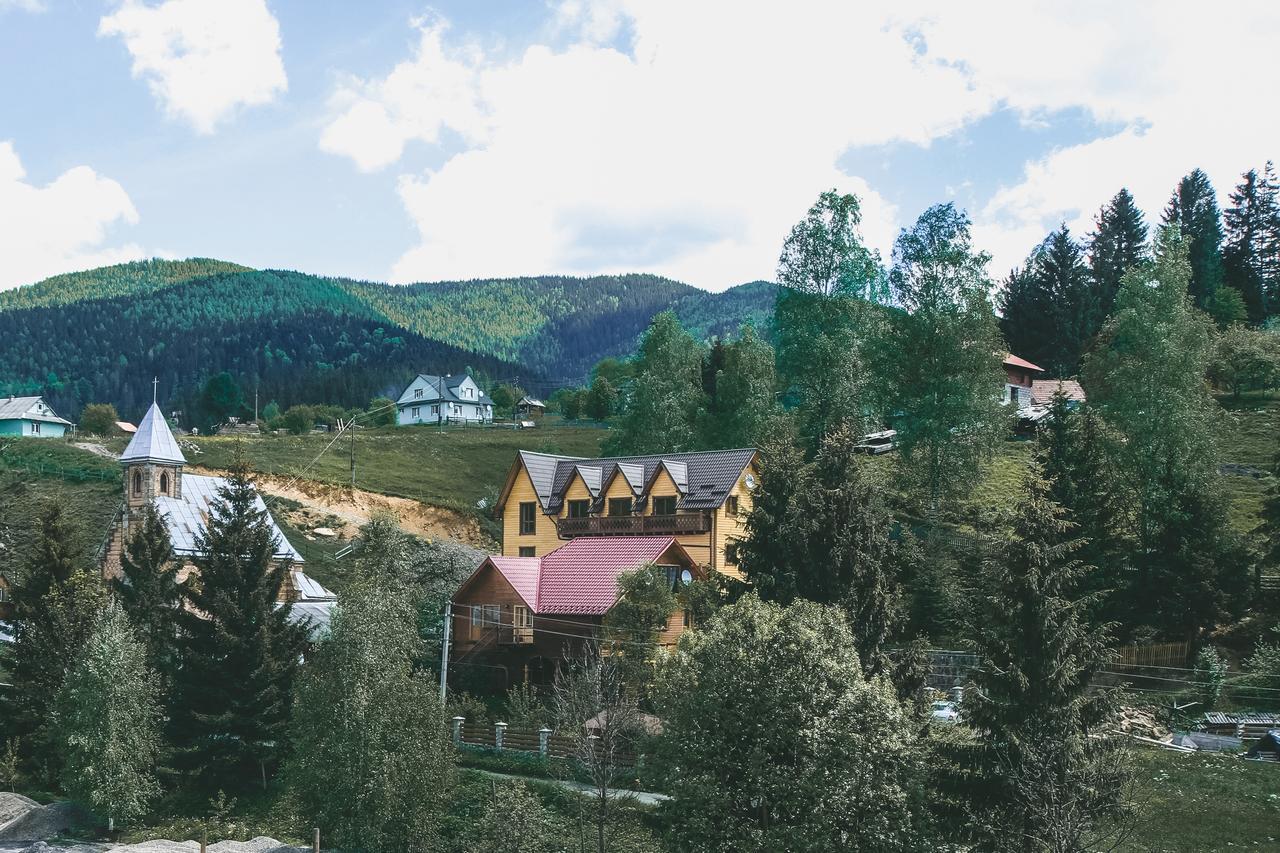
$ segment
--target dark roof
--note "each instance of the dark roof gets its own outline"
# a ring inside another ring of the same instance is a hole
[[[457,393],[457,389],[470,375],[464,374],[444,376],[419,374],[408,385],[397,401],[397,406],[403,406],[438,401],[468,403],[492,404],[492,400],[476,382],[479,393],[477,400],[460,397]],[[414,399],[407,396],[409,388],[419,379],[423,379],[436,396],[425,396],[419,399]]]
[[[1030,391],[1032,403],[1038,405],[1046,405],[1051,404],[1054,396],[1061,390],[1068,401],[1085,402],[1086,394],[1077,380],[1038,379],[1033,381]]]
[[[544,510],[548,512],[558,511],[563,501],[564,493],[575,469],[598,470],[600,484],[607,484],[615,473],[626,478],[634,494],[641,495],[651,483],[659,466],[665,464],[682,493],[679,505],[685,509],[712,509],[722,505],[738,478],[755,457],[756,451],[751,448],[594,459],[560,456],[523,451],[519,454]],[[684,477],[677,476],[683,467]]]

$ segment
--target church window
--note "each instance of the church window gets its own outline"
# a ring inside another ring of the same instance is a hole
[[[142,476],[141,472],[135,471],[133,475],[133,494],[139,497],[142,493]]]
[[[160,476],[160,490],[161,494],[169,495],[169,478],[167,472],[162,472]]]

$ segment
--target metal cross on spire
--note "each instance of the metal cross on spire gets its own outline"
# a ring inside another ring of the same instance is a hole
[[[157,404],[158,390],[158,377],[153,377],[153,404]]]

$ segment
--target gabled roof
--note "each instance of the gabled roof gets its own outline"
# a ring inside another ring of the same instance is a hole
[[[174,464],[186,464],[185,458],[180,450],[163,414],[154,402],[138,426],[137,430],[120,458],[121,463],[127,463],[144,461]]]
[[[528,396],[524,396],[517,404],[519,406],[545,408],[545,404],[539,399]]]
[[[1069,401],[1085,402],[1087,398],[1083,388],[1076,380],[1037,379],[1033,380],[1030,392],[1033,405],[1048,405],[1052,403],[1053,398],[1060,390]]]
[[[220,501],[219,491],[227,485],[225,478],[182,473],[181,497],[158,495],[154,500],[157,511],[165,522],[175,553],[186,557],[198,553],[197,542],[206,529],[212,504]],[[296,563],[304,562],[302,557],[286,538],[267,509],[261,496],[256,496],[254,505],[256,509],[266,514],[275,542],[274,558],[289,559]]]
[[[584,537],[572,540],[541,558],[491,556],[459,587],[460,591],[489,566],[501,574],[535,614],[603,615],[613,607],[618,598],[618,579],[624,573],[657,561],[671,550],[680,564],[696,568],[693,560],[673,537]]]
[[[1003,360],[1003,364],[1013,366],[1019,367],[1030,370],[1040,372],[1045,372],[1044,369],[1028,361],[1010,353],[1006,353]]]
[[[582,479],[584,484],[588,491],[593,497],[598,496],[602,487],[602,471],[600,468],[587,465],[575,465],[573,471]]]
[[[424,374],[419,374],[408,385],[397,401],[397,406],[442,401],[447,402],[492,404],[492,399],[472,380],[479,392],[476,399],[465,398],[458,395],[457,389],[470,375],[465,374],[443,376]],[[420,379],[427,385],[423,398],[412,398],[409,393],[413,386]]]
[[[520,451],[498,502],[499,509],[503,506],[521,466],[527,472],[545,512],[557,512],[561,506],[566,488],[575,470],[591,468],[600,470],[602,483],[607,485],[611,476],[620,472],[634,488],[641,493],[650,484],[659,466],[666,467],[679,487],[682,483],[676,473],[680,467],[684,468],[684,494],[680,506],[686,509],[713,509],[723,504],[734,484],[757,455],[753,448],[593,459],[561,456]]]
[[[40,396],[28,396],[24,397],[0,397],[0,420],[10,420],[19,419],[62,424],[70,427],[70,422],[56,415],[51,408],[46,405]]]

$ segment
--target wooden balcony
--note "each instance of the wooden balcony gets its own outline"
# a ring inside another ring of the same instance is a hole
[[[710,518],[702,513],[690,513],[665,516],[644,515],[610,516],[595,516],[557,519],[558,537],[565,539],[587,536],[686,535],[704,534],[710,531]]]

